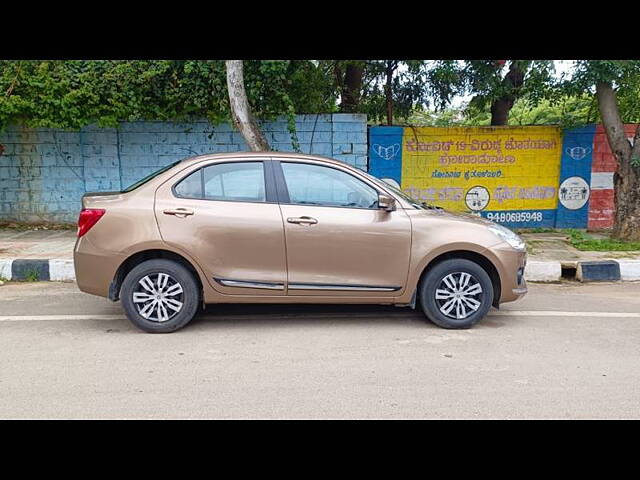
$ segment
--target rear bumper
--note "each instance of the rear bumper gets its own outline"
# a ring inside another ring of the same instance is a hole
[[[110,285],[119,267],[125,259],[125,255],[120,255],[109,252],[104,252],[94,247],[85,235],[77,240],[74,250],[74,265],[77,285],[80,290],[87,293],[104,297],[108,297]]]

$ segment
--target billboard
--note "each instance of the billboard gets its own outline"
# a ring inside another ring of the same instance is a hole
[[[561,166],[562,138],[560,128],[553,126],[519,127],[373,127],[370,132],[370,171],[373,175],[397,182],[405,192],[417,200],[455,211],[472,212],[495,221],[515,227],[555,226]],[[577,191],[572,185],[571,193],[579,196],[583,190]]]

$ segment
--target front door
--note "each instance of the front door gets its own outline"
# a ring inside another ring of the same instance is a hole
[[[288,295],[352,296],[357,297],[391,297],[401,294],[406,284],[410,256],[411,226],[409,218],[401,208],[391,212],[377,208],[378,191],[371,185],[344,169],[306,161],[274,161],[274,170],[278,179],[280,202],[285,230],[288,271]]]
[[[190,255],[203,269],[211,286],[222,293],[237,295],[284,295],[286,279],[286,265],[283,222],[272,182],[268,181],[270,169],[269,161],[229,161],[196,165],[163,185],[157,190],[155,210],[162,238],[168,244]]]

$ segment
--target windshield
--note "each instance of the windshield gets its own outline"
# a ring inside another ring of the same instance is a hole
[[[121,193],[126,193],[131,191],[139,187],[164,172],[181,162],[182,160],[175,162],[164,167],[152,173],[122,190],[121,189]]]
[[[366,172],[362,172],[366,176],[375,183],[382,187],[391,191],[395,194],[402,198],[409,203],[416,209],[427,209],[424,205],[418,202],[414,199],[401,190],[388,183],[383,181],[372,175]]]

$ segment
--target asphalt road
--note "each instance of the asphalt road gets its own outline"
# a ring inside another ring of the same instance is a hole
[[[530,293],[524,300],[503,306],[470,331],[446,331],[426,322],[421,313],[405,308],[370,306],[213,306],[182,331],[167,335],[148,335],[137,330],[124,318],[120,305],[78,292],[74,284],[53,283],[9,284],[0,287],[0,418],[487,418],[640,418],[640,283],[530,285]]]

